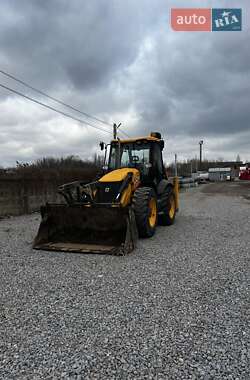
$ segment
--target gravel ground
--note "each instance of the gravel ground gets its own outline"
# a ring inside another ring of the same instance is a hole
[[[248,200],[250,200],[250,181],[242,180],[235,180],[235,181],[224,183],[226,182],[221,182],[211,183],[206,186],[203,187],[201,191],[208,194],[216,194],[214,195],[221,194],[231,196],[241,196]]]
[[[0,379],[197,379],[249,379],[249,344],[248,317],[249,295],[248,290],[250,238],[250,202],[243,198],[206,194],[199,189],[192,189],[181,194],[181,210],[174,226],[158,228],[156,237],[146,240],[140,240],[136,251],[128,256],[120,257],[32,251],[31,244],[40,220],[38,214],[1,220],[0,229]]]

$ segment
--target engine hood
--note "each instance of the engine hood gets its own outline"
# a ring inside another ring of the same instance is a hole
[[[98,180],[100,181],[98,182],[119,182],[124,180],[128,173],[133,173],[133,177],[135,177],[138,181],[140,178],[140,171],[134,168],[119,168],[121,169],[117,169],[106,174]]]

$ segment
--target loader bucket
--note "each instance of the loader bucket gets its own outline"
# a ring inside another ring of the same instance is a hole
[[[114,207],[98,206],[100,207],[92,206],[88,207],[81,205],[47,204],[41,208],[42,220],[36,237],[33,246],[34,249],[83,253],[96,253],[124,255],[130,252],[135,248],[137,237],[137,229],[134,214],[131,208]]]

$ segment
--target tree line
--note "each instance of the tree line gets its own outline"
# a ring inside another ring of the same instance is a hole
[[[83,160],[78,156],[72,155],[60,158],[50,157],[45,157],[30,163],[22,162],[17,161],[15,167],[4,169],[0,167],[0,176],[10,176],[29,177],[33,178],[36,177],[45,178],[60,177],[71,180],[86,179],[91,180],[102,172],[103,160],[103,156],[95,154],[93,158],[88,160]],[[191,176],[191,173],[194,173],[198,171],[208,171],[209,168],[216,167],[224,167],[229,163],[222,159],[212,160],[203,160],[201,164],[198,159],[194,159],[178,161],[177,164],[177,171],[179,176]],[[175,175],[175,163],[171,163],[170,165],[165,164],[166,171],[170,175]],[[241,163],[239,156],[237,156],[237,161],[232,161],[231,164]]]

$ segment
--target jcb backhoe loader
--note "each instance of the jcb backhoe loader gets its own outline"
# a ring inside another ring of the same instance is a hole
[[[166,176],[163,164],[162,153],[164,143],[159,132],[152,132],[150,136],[123,140],[115,139],[110,144],[107,172],[98,180],[87,185],[80,181],[75,182],[59,187],[59,193],[64,197],[64,203],[58,204],[47,204],[41,207],[41,213],[42,219],[37,236],[32,247],[36,249],[90,253],[127,254],[135,248],[138,236],[143,237],[150,237],[154,235],[157,224],[170,225],[174,223],[176,212],[178,208],[178,184],[177,177],[172,183]]]

